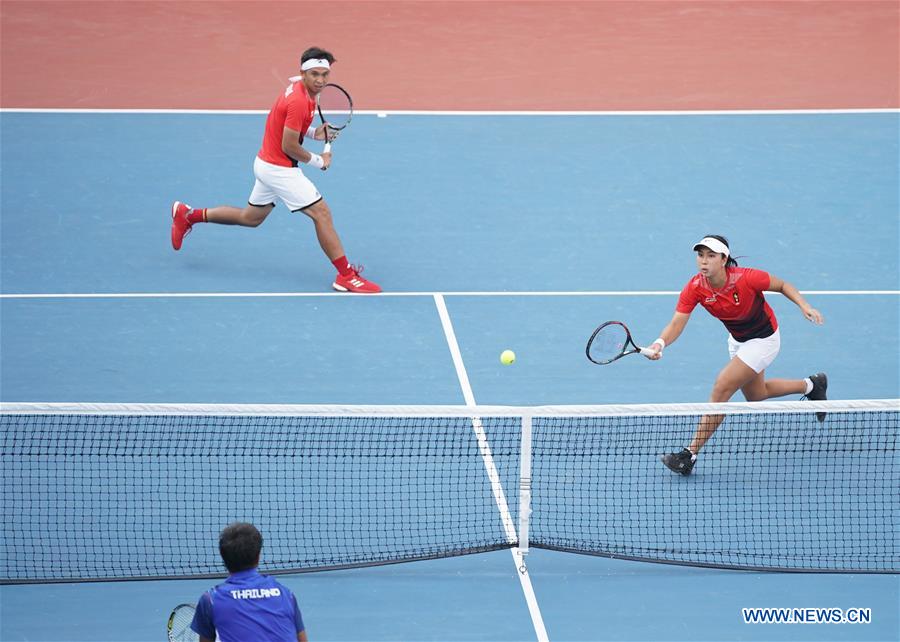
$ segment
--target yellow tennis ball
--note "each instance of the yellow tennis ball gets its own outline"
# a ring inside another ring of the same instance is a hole
[[[500,356],[500,360],[502,364],[506,365],[510,365],[515,362],[516,357],[515,353],[511,350],[506,349],[502,352]]]

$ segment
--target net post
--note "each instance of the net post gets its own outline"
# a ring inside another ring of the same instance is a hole
[[[529,550],[529,526],[531,511],[531,490],[532,442],[532,415],[527,412],[522,414],[521,419],[520,467],[519,494],[519,569],[523,573],[527,571],[525,560]]]

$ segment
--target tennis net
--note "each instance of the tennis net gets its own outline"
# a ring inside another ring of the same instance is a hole
[[[344,568],[449,556],[514,547],[523,555],[532,547],[650,561],[745,569],[848,572],[900,572],[900,475],[897,464],[900,400],[629,406],[490,407],[278,406],[70,404],[0,404],[3,532],[0,583],[220,576],[223,572],[216,545],[219,530],[233,520],[256,523],[265,537],[261,570],[271,573]],[[686,446],[701,415],[726,414],[726,420],[702,452],[691,477],[676,476],[659,463],[659,455]],[[829,412],[824,424],[816,421],[815,410]]]

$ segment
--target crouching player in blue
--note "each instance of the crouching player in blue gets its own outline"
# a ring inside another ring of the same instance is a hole
[[[229,572],[227,580],[204,593],[198,602],[191,628],[200,638],[200,642],[298,642],[306,642],[307,638],[301,614],[295,597],[289,589],[268,576],[260,574],[257,568],[262,547],[262,534],[250,523],[235,523],[226,527],[220,535],[219,548],[222,559]]]

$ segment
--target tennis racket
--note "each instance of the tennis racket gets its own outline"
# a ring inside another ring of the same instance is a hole
[[[326,142],[323,149],[324,153],[330,152],[332,142],[337,134],[330,135],[329,130],[340,132],[350,123],[353,113],[353,103],[350,95],[343,87],[330,83],[325,85],[316,98],[318,112],[323,125],[325,125]]]
[[[608,321],[596,328],[588,341],[586,348],[587,359],[596,364],[603,365],[611,363],[627,355],[639,353],[648,356],[654,354],[651,350],[637,346],[634,342],[628,329],[624,324],[618,321]]]
[[[199,635],[193,631],[190,627],[194,617],[195,607],[190,604],[180,604],[174,608],[168,619],[167,626],[167,636],[168,642],[199,642]]]

